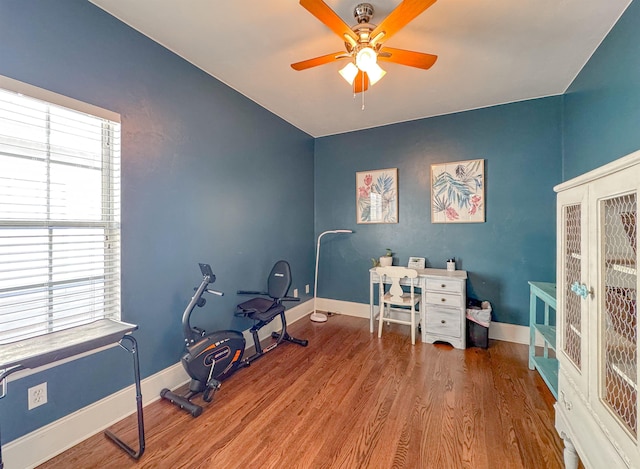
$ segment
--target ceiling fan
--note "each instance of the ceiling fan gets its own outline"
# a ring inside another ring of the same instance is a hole
[[[354,10],[354,16],[357,22],[356,26],[350,27],[322,0],[300,0],[300,4],[341,38],[344,42],[346,51],[340,51],[291,64],[292,69],[299,71],[340,60],[350,59],[349,63],[339,71],[345,80],[353,86],[355,93],[363,92],[382,78],[386,72],[377,64],[378,60],[424,69],[429,69],[435,62],[438,56],[429,54],[387,47],[382,44],[433,4],[437,0],[404,0],[377,26],[369,22],[375,10],[370,3],[359,3]]]

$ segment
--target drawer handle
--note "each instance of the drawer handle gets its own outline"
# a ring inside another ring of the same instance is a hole
[[[446,298],[441,298],[441,302],[445,302],[446,300]]]
[[[446,321],[445,320],[441,320],[442,325],[443,324],[446,324]]]
[[[564,392],[561,392],[560,395],[560,400],[563,404],[567,411],[571,411],[572,409],[572,403],[565,398]]]
[[[441,288],[446,288],[446,284],[441,284]]]

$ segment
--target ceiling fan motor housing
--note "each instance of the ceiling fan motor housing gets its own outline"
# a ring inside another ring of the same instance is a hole
[[[372,18],[374,13],[374,9],[372,5],[368,3],[361,3],[356,6],[354,10],[354,17],[358,23],[369,23],[370,19]]]

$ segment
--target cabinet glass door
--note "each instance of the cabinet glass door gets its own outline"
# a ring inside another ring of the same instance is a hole
[[[636,192],[600,201],[601,256],[601,281],[599,294],[600,320],[600,349],[601,355],[599,375],[600,379],[600,397],[617,420],[636,438],[637,434],[637,400],[638,396],[637,331],[637,199]]]
[[[582,370],[581,351],[582,324],[581,297],[571,290],[572,285],[582,281],[582,204],[577,204],[563,206],[564,236],[564,245],[565,251],[563,257],[564,263],[564,283],[565,289],[563,297],[564,304],[563,339],[563,349],[567,357],[571,360],[578,370]]]

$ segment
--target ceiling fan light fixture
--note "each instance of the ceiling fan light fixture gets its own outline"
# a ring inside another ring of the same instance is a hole
[[[374,37],[370,40],[370,45],[375,46],[377,42],[378,42],[386,35],[385,31],[381,31]]]
[[[350,35],[345,33],[343,36],[346,42],[348,42],[351,46],[352,47],[356,47],[357,43]]]
[[[376,84],[381,78],[383,78],[386,73],[386,71],[381,68],[377,63],[374,63],[366,72],[369,79],[369,81],[372,86]]]
[[[368,72],[371,67],[376,66],[377,58],[377,53],[370,47],[364,47],[357,52],[355,61],[356,65],[360,70],[364,72]]]
[[[354,80],[357,75],[359,71],[355,64],[350,61],[346,66],[339,70],[339,74],[351,85],[353,85]]]

